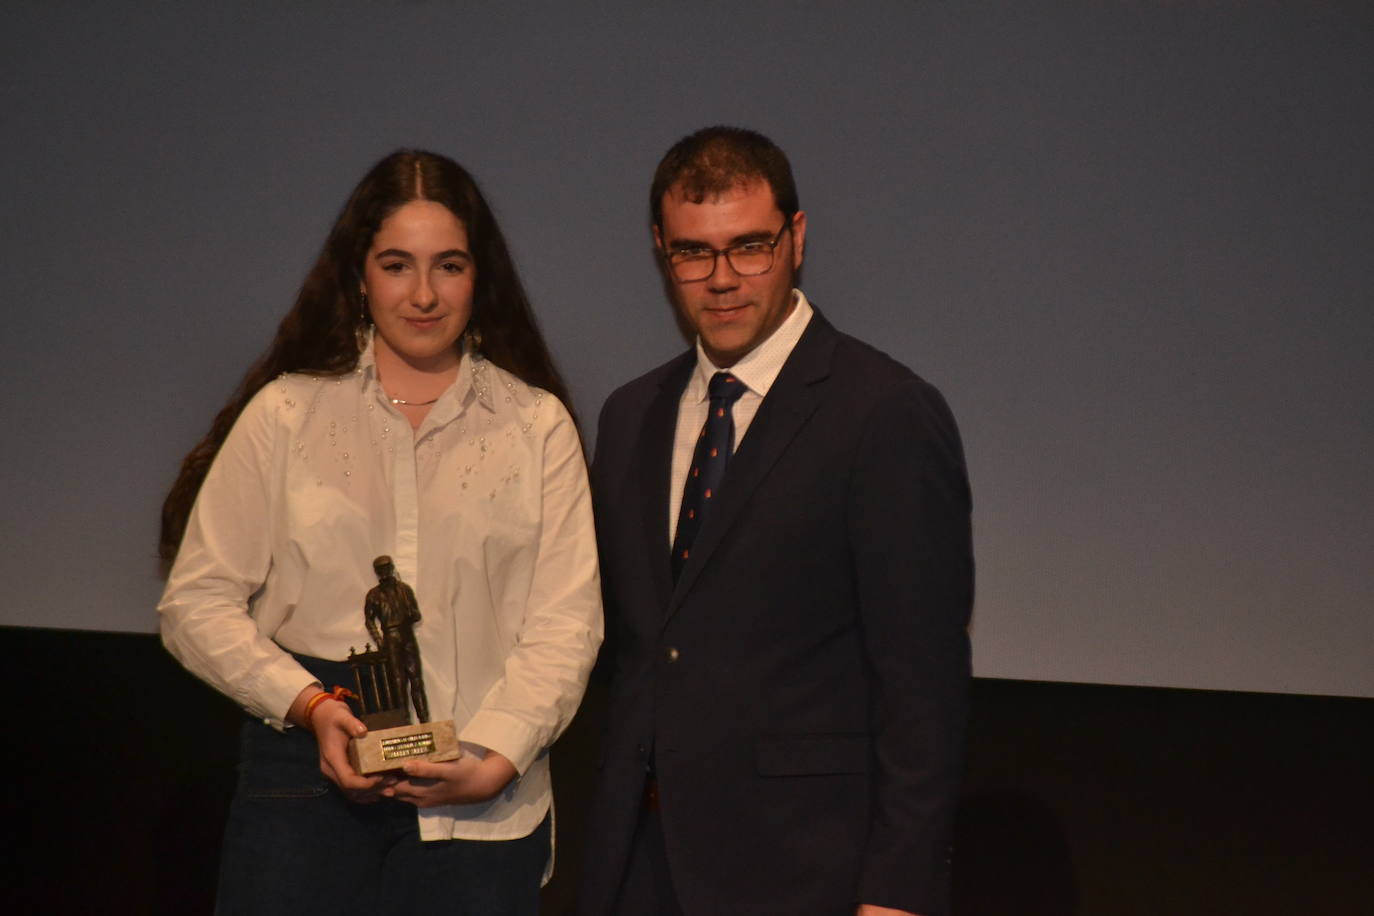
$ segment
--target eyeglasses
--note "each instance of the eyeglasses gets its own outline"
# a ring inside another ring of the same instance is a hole
[[[664,256],[675,279],[680,283],[699,282],[708,279],[716,270],[718,256],[724,255],[732,270],[740,276],[757,276],[769,272],[773,265],[776,247],[792,222],[789,216],[771,241],[756,240],[744,242],[722,249],[707,247],[673,248],[666,251]]]

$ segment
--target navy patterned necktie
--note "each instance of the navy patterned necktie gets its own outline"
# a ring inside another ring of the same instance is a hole
[[[708,388],[710,402],[707,418],[697,442],[683,491],[671,556],[674,583],[690,555],[691,548],[706,512],[716,498],[734,447],[733,404],[748,388],[729,372],[717,372],[710,380]]]

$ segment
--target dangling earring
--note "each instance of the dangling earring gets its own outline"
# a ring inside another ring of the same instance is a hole
[[[355,336],[359,352],[365,351],[369,338],[369,325],[368,302],[365,290],[360,290],[360,312],[358,320],[355,326]]]
[[[464,334],[467,353],[468,352],[474,356],[481,356],[482,336],[479,328],[469,325]]]

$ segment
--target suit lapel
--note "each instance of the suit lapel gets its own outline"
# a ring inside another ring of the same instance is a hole
[[[668,512],[672,457],[679,401],[695,363],[695,352],[691,351],[666,367],[659,384],[659,388],[647,411],[636,454],[640,456],[639,471],[640,504],[642,511],[642,541],[660,608],[666,608],[673,589],[668,536]]]
[[[837,333],[817,310],[764,400],[728,467],[721,488],[721,501],[707,515],[691,551],[691,557],[681,573],[668,608],[669,618],[676,611],[692,585],[761,483],[820,404],[829,374]]]

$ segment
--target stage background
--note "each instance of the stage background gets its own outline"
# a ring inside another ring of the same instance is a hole
[[[4,123],[0,287],[3,302],[0,499],[5,508],[0,624],[140,632],[154,630],[156,512],[179,461],[271,336],[349,189],[373,161],[398,146],[433,147],[469,165],[492,198],[593,445],[598,407],[612,388],[682,348],[652,258],[645,194],[656,159],[683,132],[713,122],[747,124],[770,134],[792,155],[810,228],[804,288],[835,323],[907,362],[946,394],[962,426],[974,490],[979,585],[974,634],[976,673],[987,677],[1374,696],[1374,524],[1371,291],[1374,287],[1374,8],[1366,3],[1009,2],[465,4],[433,2],[138,3],[11,5],[0,40],[0,105]]]
[[[208,913],[240,712],[176,667],[154,638],[156,511],[182,457],[270,338],[349,189],[373,161],[398,146],[433,147],[470,166],[494,203],[593,446],[598,406],[613,388],[682,348],[651,256],[646,190],[656,159],[680,135],[705,123],[742,123],[770,134],[791,154],[811,223],[804,288],[835,323],[908,363],[945,392],[961,422],[974,489],[979,576],[969,771],[954,860],[959,916],[1362,912],[1373,898],[1374,590],[1374,410],[1374,257],[1374,6],[1363,2],[993,2],[467,4],[432,2],[56,3],[9,4],[0,18],[0,304],[0,430],[0,654],[6,724],[7,899],[43,912]],[[563,913],[587,850],[583,814],[604,695],[597,686],[555,756],[561,850],[546,912]]]

